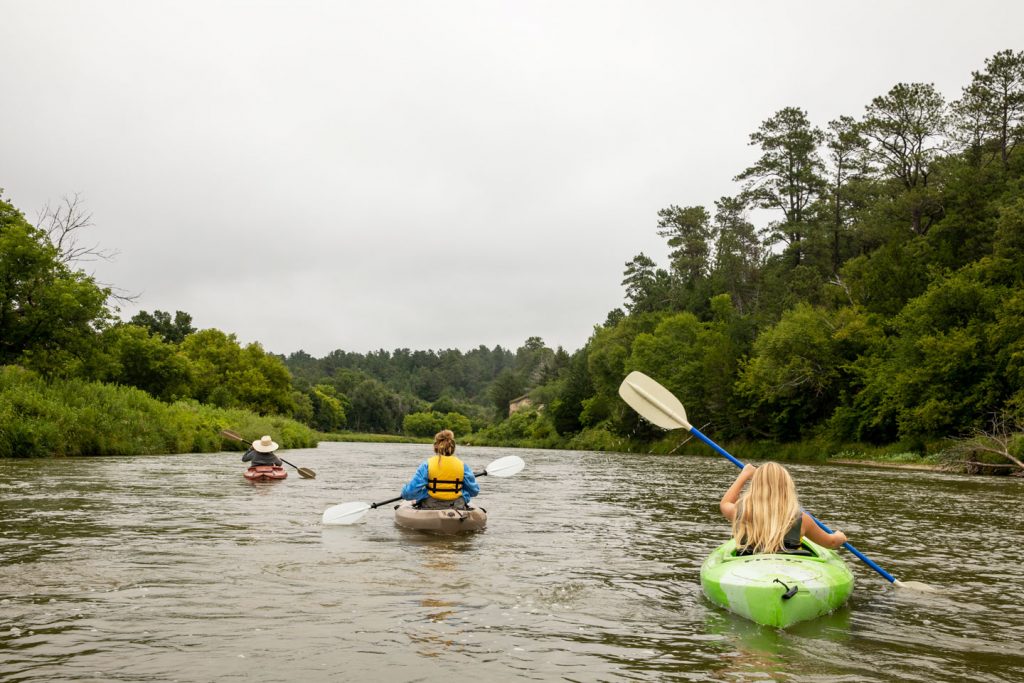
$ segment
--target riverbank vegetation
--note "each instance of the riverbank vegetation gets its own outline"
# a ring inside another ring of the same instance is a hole
[[[0,457],[22,457],[147,454],[209,452],[238,449],[238,444],[220,438],[219,430],[228,428],[250,435],[274,434],[276,439],[289,447],[315,447],[319,439],[318,434],[307,426],[281,416],[262,416],[247,410],[218,408],[191,400],[164,402],[137,388],[79,379],[47,380],[34,371],[8,365],[0,369]]]
[[[77,269],[68,238],[83,227],[72,201],[43,228],[32,226],[10,203],[0,202],[0,363],[28,369],[72,406],[71,394],[113,385],[141,390],[169,411],[157,419],[189,425],[188,411],[246,411],[256,419],[287,418],[319,432],[399,433],[422,438],[440,426],[455,427],[462,443],[624,451],[702,452],[700,447],[646,424],[617,397],[618,384],[633,369],[649,374],[683,400],[694,424],[744,458],[817,459],[845,452],[846,459],[883,458],[977,464],[976,470],[1020,473],[1024,440],[1013,428],[996,445],[974,438],[996,419],[1003,425],[1024,424],[1024,66],[1024,52],[1000,51],[989,58],[950,99],[929,83],[898,83],[866,104],[863,111],[820,124],[797,105],[770,114],[748,139],[759,155],[751,167],[735,170],[736,193],[701,205],[671,205],[652,213],[652,228],[668,242],[670,260],[662,266],[641,252],[624,265],[625,303],[596,325],[585,346],[571,353],[530,336],[520,349],[348,352],[337,350],[320,359],[301,351],[280,357],[219,330],[194,330],[188,313],[143,312],[126,322],[116,319],[111,303],[116,294]],[[19,431],[2,424],[3,440],[22,454],[71,453],[71,421],[47,412],[38,427],[25,427],[26,408],[11,409],[3,407]],[[0,392],[27,381],[10,368],[0,375]],[[88,452],[132,446],[95,437]],[[759,226],[749,218],[753,209],[771,218]],[[192,450],[207,446],[194,436]]]

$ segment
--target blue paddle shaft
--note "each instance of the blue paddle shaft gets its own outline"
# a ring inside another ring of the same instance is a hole
[[[858,550],[847,541],[843,546],[880,575],[891,583],[895,583],[896,579],[890,574]],[[691,426],[690,432],[720,454],[728,459],[741,470],[745,464],[730,454],[702,433],[695,427]],[[807,513],[816,524],[827,533],[834,533],[831,529],[819,520],[809,513]]]

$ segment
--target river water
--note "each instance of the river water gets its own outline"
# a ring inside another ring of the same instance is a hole
[[[528,464],[515,478],[482,478],[478,503],[490,512],[486,531],[458,537],[432,536],[395,527],[390,506],[371,510],[357,526],[321,527],[320,515],[331,504],[393,498],[429,451],[429,445],[322,443],[319,448],[282,452],[291,463],[316,470],[318,478],[255,484],[244,481],[239,453],[0,462],[0,681],[439,681],[462,680],[999,681],[1024,681],[1021,481],[875,468],[790,465],[805,508],[833,527],[845,530],[856,547],[900,579],[927,582],[945,590],[936,596],[895,588],[843,550],[858,582],[848,605],[831,615],[782,630],[758,626],[712,605],[701,594],[698,569],[708,553],[730,535],[716,503],[738,470],[721,457],[654,456],[462,447],[459,455],[477,471],[498,457],[516,453]]]

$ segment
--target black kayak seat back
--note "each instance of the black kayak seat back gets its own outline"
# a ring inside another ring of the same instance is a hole
[[[785,548],[780,552],[774,554],[784,555],[816,557],[817,555],[810,547],[802,543],[800,548],[793,549]],[[737,549],[731,554],[736,557],[756,555],[762,553],[757,553],[750,549],[741,550]]]

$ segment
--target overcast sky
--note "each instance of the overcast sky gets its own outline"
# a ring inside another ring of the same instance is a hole
[[[574,352],[623,300],[623,266],[641,251],[666,266],[667,247],[656,233],[657,210],[671,205],[708,205],[739,188],[731,179],[758,156],[747,139],[763,120],[785,106],[801,106],[819,127],[842,114],[861,116],[864,106],[898,82],[931,82],[951,100],[997,50],[1024,48],[1024,3],[997,0],[885,2],[451,1],[71,1],[0,0],[0,188],[33,221],[44,205],[79,192],[95,223],[86,239],[120,252],[115,261],[90,265],[98,279],[140,296],[122,317],[144,310],[187,311],[198,328],[216,327],[276,353],[460,348],[519,346],[531,335]]]

